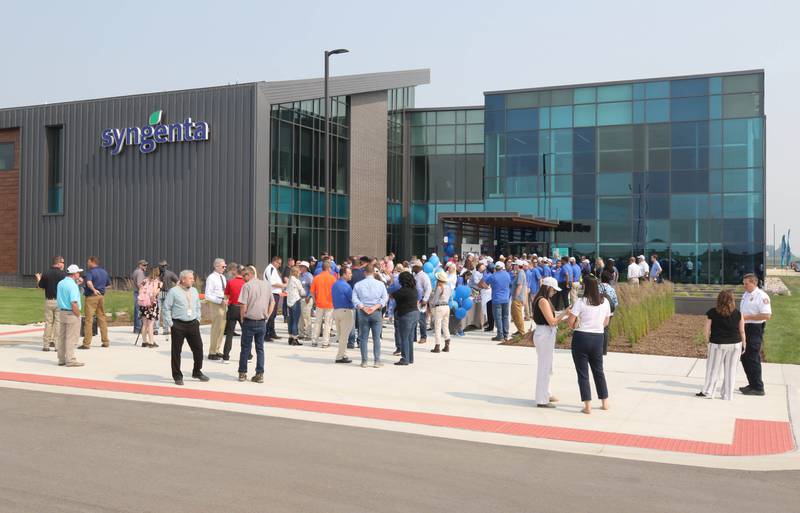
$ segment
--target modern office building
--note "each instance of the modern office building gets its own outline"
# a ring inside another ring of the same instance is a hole
[[[489,253],[583,254],[623,260],[632,255],[658,253],[672,281],[702,283],[732,282],[763,264],[765,240],[765,124],[762,70],[484,93],[484,106],[414,109],[414,86],[429,83],[428,69],[331,78],[331,176],[326,180],[322,79],[269,82],[0,110],[0,213],[7,221],[0,229],[0,274],[29,275],[43,267],[49,254],[60,253],[75,261],[99,253],[115,275],[124,275],[138,258],[168,258],[177,266],[206,270],[215,256],[264,265],[271,254],[306,258],[325,249],[338,256],[392,252],[405,256],[443,250],[445,234],[451,233],[456,251],[479,249]]]

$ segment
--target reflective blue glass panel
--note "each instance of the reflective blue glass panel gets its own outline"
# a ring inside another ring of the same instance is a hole
[[[666,99],[661,99],[659,100],[650,100],[646,102],[646,122],[651,123],[664,122],[669,121],[670,101]]]
[[[620,102],[618,103],[610,103],[598,104],[597,116],[598,120],[598,125],[609,125],[630,124],[632,121],[632,107],[631,102]]]
[[[537,109],[516,109],[516,110],[507,110],[507,130],[534,130],[538,128],[538,114]]]
[[[505,95],[485,95],[485,106],[486,110],[505,109]]]
[[[696,79],[691,79],[675,80],[671,81],[671,96],[674,98],[678,97],[699,96],[708,95],[708,78],[698,78]]]
[[[670,118],[673,122],[680,121],[690,121],[707,119],[709,114],[708,101],[708,97],[704,96],[698,97],[671,99],[671,107]]]

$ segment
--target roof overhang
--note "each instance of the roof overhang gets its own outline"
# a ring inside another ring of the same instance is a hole
[[[560,226],[558,222],[523,214],[511,212],[446,212],[437,214],[439,223],[446,222],[454,222],[470,224],[481,226],[487,226],[517,228],[554,229]]]
[[[430,83],[430,69],[415,69],[398,71],[348,75],[333,76],[329,78],[329,96],[342,96],[428,84]],[[258,82],[259,88],[271,104],[299,101],[320,98],[324,96],[324,78],[313,78],[309,79],[282,81]]]

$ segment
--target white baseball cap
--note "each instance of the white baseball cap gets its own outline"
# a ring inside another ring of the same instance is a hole
[[[67,274],[73,274],[83,272],[84,270],[78,266],[74,264],[71,264],[67,269]]]
[[[495,264],[495,268],[498,269],[503,269],[505,268],[505,264],[501,261],[499,261]]]
[[[561,291],[561,290],[556,279],[552,277],[545,277],[542,281],[542,285],[544,286],[548,286],[552,288],[556,291]]]
[[[306,261],[300,261],[298,265],[300,266],[304,266],[308,268],[310,268],[310,264]]]

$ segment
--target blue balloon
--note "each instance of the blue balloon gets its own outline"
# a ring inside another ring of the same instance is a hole
[[[471,292],[471,290],[468,286],[464,285],[459,285],[461,286],[456,287],[454,295],[456,299],[461,299],[468,298]]]
[[[453,255],[453,254],[455,251],[454,245],[452,244],[448,244],[445,249],[445,251],[448,256]]]
[[[449,304],[450,308],[455,310],[459,308],[459,305],[457,301],[451,299],[449,302]]]
[[[427,273],[432,273],[434,269],[434,264],[433,264],[430,262],[426,262],[423,266],[423,271]]]
[[[434,273],[432,272],[431,271],[428,275],[433,286],[435,286],[437,282],[437,280]]]
[[[430,257],[429,262],[430,263],[435,267],[439,265],[440,261],[439,257],[435,254]]]
[[[467,316],[467,310],[462,307],[460,308],[459,308],[455,311],[455,315],[456,319],[460,320]]]
[[[468,311],[474,306],[473,301],[470,297],[467,297],[462,300],[461,307]]]

